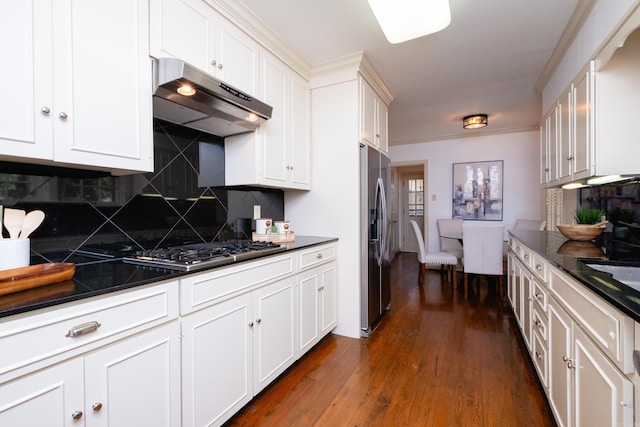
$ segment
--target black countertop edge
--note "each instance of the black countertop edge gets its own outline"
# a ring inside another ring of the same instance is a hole
[[[200,273],[217,268],[227,267],[257,260],[258,258],[252,258],[244,261],[189,272],[185,271],[172,270],[126,263],[119,259],[112,259],[81,264],[77,264],[74,278],[70,280],[19,292],[0,296],[0,319],[14,315],[116,292],[152,283],[176,279],[187,275]],[[261,258],[281,255],[287,252],[300,250],[337,241],[337,237],[297,236],[295,241],[284,244],[285,251],[267,255]]]
[[[532,231],[510,230],[511,234],[527,247],[542,256],[551,264],[572,277],[600,296],[606,301],[636,321],[640,323],[640,292],[614,279],[611,274],[599,271],[589,267],[584,263],[603,263],[611,265],[623,265],[640,266],[640,247],[635,240],[633,242],[616,240],[610,233],[605,233],[592,241],[588,242],[570,241],[556,231]]]

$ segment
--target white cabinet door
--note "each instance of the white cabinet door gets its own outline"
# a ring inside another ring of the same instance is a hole
[[[310,173],[310,91],[308,82],[296,74],[291,72],[290,91],[291,106],[290,117],[291,130],[290,142],[288,150],[290,182],[292,187],[300,189],[309,189],[311,181]]]
[[[217,68],[214,64],[215,59],[219,17],[203,0],[150,0],[150,54],[156,58],[165,57],[173,57],[181,59],[195,67],[211,74],[216,74]]]
[[[321,277],[320,300],[320,307],[318,311],[320,316],[319,324],[320,330],[320,336],[323,337],[331,331],[337,325],[337,264],[333,262],[322,267]]]
[[[72,427],[83,425],[84,405],[82,359],[77,358],[17,379],[0,387],[0,426],[35,426]]]
[[[173,57],[178,58],[202,70],[251,95],[256,95],[258,91],[259,44],[227,20],[208,4],[201,0],[151,0],[151,41],[151,55],[155,57]]]
[[[175,321],[99,350],[85,357],[85,405],[87,426],[127,426],[134,427],[146,425],[174,427],[181,426],[180,407],[180,324]]]
[[[258,393],[295,361],[296,353],[295,290],[296,281],[295,277],[291,277],[256,290],[253,294],[254,318],[254,393]]]
[[[319,341],[320,337],[320,332],[318,326],[320,299],[321,276],[318,267],[298,275],[298,307],[299,311],[298,326],[298,332],[299,354],[303,354]]]
[[[376,95],[372,88],[362,77],[360,80],[360,135],[361,143],[376,147],[375,129],[376,117],[375,103]]]
[[[107,2],[96,0],[54,2],[54,28],[53,47],[55,102],[53,110],[54,118],[54,160],[58,162],[136,171],[153,171],[152,113],[151,108],[151,64],[148,55],[148,1],[115,0]]]
[[[549,402],[559,426],[564,427],[573,426],[573,398],[572,373],[567,363],[573,358],[572,347],[572,320],[562,307],[558,306],[555,301],[550,301],[548,305],[549,329],[549,339],[548,343],[549,355],[548,361],[549,365]]]
[[[151,91],[151,66],[148,54],[148,7],[146,1],[117,0],[106,2],[95,0],[62,0],[54,2],[36,1],[3,3],[0,10],[1,36],[7,41],[2,48],[6,57],[11,57],[13,66],[0,72],[9,81],[16,82],[8,86],[9,94],[0,101],[0,109],[5,118],[0,126],[0,154],[8,160],[23,161],[31,158],[44,159],[74,166],[88,166],[117,171],[153,171]]]
[[[591,175],[591,162],[593,150],[592,145],[593,141],[591,128],[592,118],[591,114],[593,110],[591,104],[592,72],[588,71],[573,85],[574,117],[575,128],[574,133],[574,179],[582,179]]]
[[[540,127],[540,151],[541,155],[540,166],[540,183],[544,185],[549,183],[549,178],[549,122],[548,118],[545,118],[542,123]]]
[[[263,151],[263,177],[265,182],[278,186],[284,185],[287,179],[287,169],[289,165],[287,161],[287,147],[290,136],[288,128],[291,124],[287,117],[290,106],[287,101],[288,89],[288,72],[284,64],[271,55],[264,53],[261,60],[262,84],[261,96],[262,100],[273,107],[272,118],[260,126],[259,137],[262,141]]]
[[[567,91],[560,99],[558,103],[557,126],[557,135],[558,179],[563,180],[563,179],[570,180],[572,176],[573,168],[573,156],[572,117],[573,113],[571,91]]]
[[[244,294],[184,317],[182,321],[182,369],[183,425],[196,427],[201,426],[220,425],[253,398],[253,330],[255,326],[252,307],[253,303],[251,294]]]
[[[558,170],[559,166],[558,151],[558,129],[557,124],[558,120],[557,116],[558,114],[558,110],[556,106],[547,118],[548,122],[548,144],[549,150],[548,155],[548,179],[550,184],[557,181],[559,174]]]
[[[10,60],[11,66],[6,63],[0,70],[0,80],[11,83],[4,85],[2,97],[0,97],[0,153],[4,159],[8,156],[48,159],[53,159],[53,82],[51,36],[52,32],[51,11],[51,2],[35,0],[3,2],[0,8],[0,50],[6,62]]]
[[[378,99],[377,102],[377,136],[378,140],[377,145],[380,150],[384,152],[388,152],[388,112],[389,108],[382,100]]]
[[[634,413],[633,406],[633,384],[622,374],[615,367],[579,328],[574,324],[573,330],[574,346],[573,366],[575,390],[575,426],[633,426]]]

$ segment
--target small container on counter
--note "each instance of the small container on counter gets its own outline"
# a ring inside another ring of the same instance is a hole
[[[270,233],[273,222],[271,218],[259,218],[261,219],[256,219],[256,233],[261,234],[266,234]]]
[[[29,266],[30,262],[30,239],[0,239],[0,270],[4,270]]]

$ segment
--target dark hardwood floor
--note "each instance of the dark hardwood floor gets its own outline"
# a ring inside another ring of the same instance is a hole
[[[424,287],[417,286],[417,264],[415,254],[403,253],[395,257],[392,266],[392,306],[376,330],[367,339],[353,339],[331,334],[250,403],[233,419],[228,422],[228,426],[328,426],[332,427],[407,426],[551,426],[555,425],[506,302],[500,306],[495,288],[483,281],[470,286],[469,300],[463,300],[462,277],[458,275],[459,285],[457,291],[442,281],[439,270],[427,270]]]

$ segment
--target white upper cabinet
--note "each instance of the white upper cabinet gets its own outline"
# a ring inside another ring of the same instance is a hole
[[[388,152],[388,107],[381,98],[367,82],[364,78],[360,77],[360,142],[367,145],[374,147],[384,152]]]
[[[261,70],[262,80],[259,95],[262,101],[273,107],[272,117],[254,133],[231,136],[225,139],[225,181],[227,185],[255,185],[278,188],[310,190],[310,95],[309,84],[286,65],[268,52],[261,51]]]
[[[121,173],[153,170],[151,91],[151,66],[148,54],[148,7],[146,1],[117,0],[108,2],[67,0],[52,2],[33,0],[17,2],[4,2],[0,8],[0,35],[5,42],[1,48],[4,58],[11,58],[11,67],[3,67],[0,76],[8,84],[0,102],[3,119],[0,125],[0,157],[4,160],[46,163],[56,162],[64,166],[96,168]]]
[[[256,95],[258,91],[259,44],[227,20],[203,0],[151,0],[151,55],[155,57],[173,57],[178,58],[202,70],[251,95]]]

